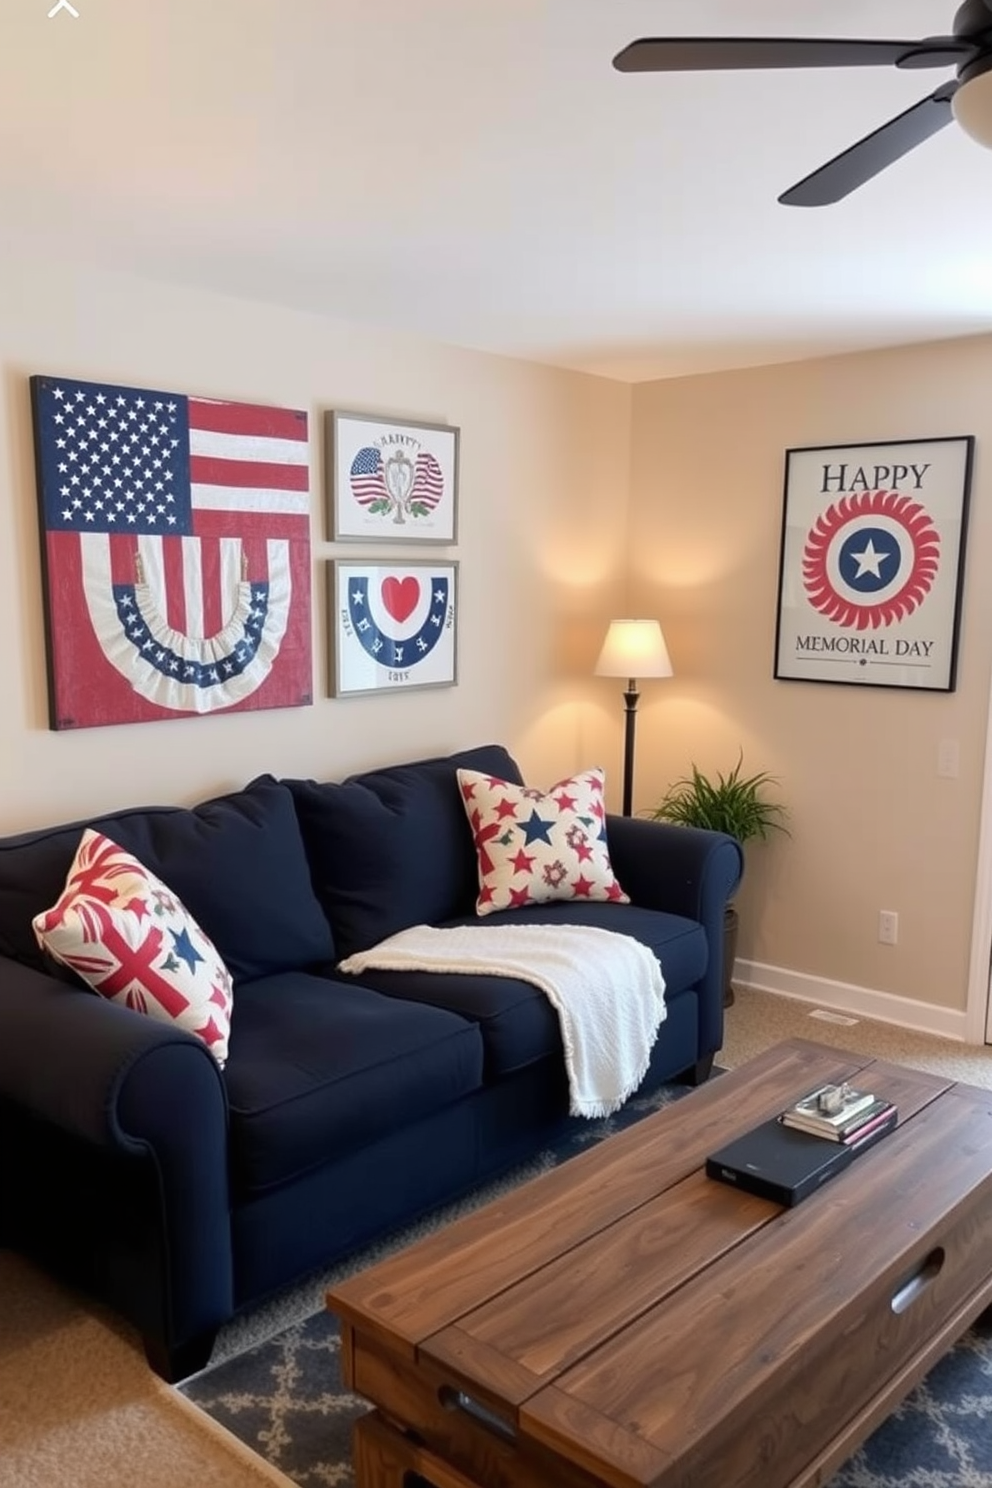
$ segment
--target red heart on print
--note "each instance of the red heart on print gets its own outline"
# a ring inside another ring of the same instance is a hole
[[[390,575],[383,582],[381,587],[382,599],[385,609],[392,618],[399,623],[405,621],[414,610],[420,595],[420,582],[410,575],[402,580]]]

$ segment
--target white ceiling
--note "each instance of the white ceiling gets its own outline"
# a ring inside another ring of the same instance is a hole
[[[950,32],[956,0],[72,0],[80,16],[46,14],[57,0],[0,0],[0,232],[38,251],[410,331],[430,338],[633,380],[977,332],[992,328],[992,158],[952,125],[840,204],[820,209],[782,208],[777,194],[954,74],[879,68],[821,72],[620,76],[610,59],[639,35],[755,35],[917,37]]]

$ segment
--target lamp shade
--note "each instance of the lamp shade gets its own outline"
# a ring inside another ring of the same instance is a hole
[[[595,668],[595,674],[601,676],[635,678],[665,678],[673,675],[673,670],[660,624],[656,619],[619,619],[611,622]]]
[[[955,118],[962,130],[980,145],[992,149],[992,70],[985,69],[971,76],[958,87],[951,100],[951,107]]]

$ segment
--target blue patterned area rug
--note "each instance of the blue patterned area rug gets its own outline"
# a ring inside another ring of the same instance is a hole
[[[184,1383],[178,1389],[191,1401],[302,1488],[348,1488],[355,1483],[350,1463],[350,1437],[353,1421],[368,1408],[366,1401],[349,1393],[341,1383],[338,1328],[332,1316],[322,1309]],[[992,1483],[992,1315],[977,1323],[824,1488],[989,1488]],[[686,1093],[687,1087],[668,1086],[652,1096],[630,1102],[620,1113],[601,1122],[573,1122],[556,1145],[531,1163],[412,1230],[401,1233],[372,1255],[355,1261],[349,1271],[371,1262],[577,1153]]]

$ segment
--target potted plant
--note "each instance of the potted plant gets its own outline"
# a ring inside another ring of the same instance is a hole
[[[652,819],[724,832],[736,838],[742,845],[753,837],[766,838],[775,830],[789,832],[783,821],[788,808],[764,795],[767,787],[778,782],[766,771],[742,777],[743,752],[730,773],[709,778],[692,763],[690,776],[675,781],[656,808],[646,813]],[[732,982],[739,918],[736,908],[732,903],[727,906],[724,927],[724,1006],[732,1004],[734,997]]]

